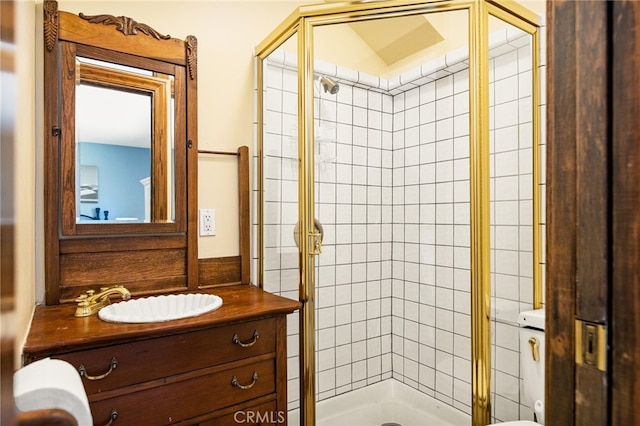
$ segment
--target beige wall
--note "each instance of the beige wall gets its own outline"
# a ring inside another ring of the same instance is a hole
[[[20,356],[23,340],[33,312],[38,271],[43,269],[37,267],[38,247],[42,245],[42,238],[36,239],[36,198],[42,197],[41,189],[37,191],[37,175],[41,180],[42,170],[37,171],[37,165],[42,163],[42,159],[36,156],[36,138],[35,87],[33,83],[36,79],[34,50],[35,38],[35,8],[32,2],[18,1],[16,5],[16,51],[17,99],[14,151],[15,177],[15,214],[16,218],[15,229],[15,259],[16,263],[15,274],[15,323],[16,367],[20,366]]]

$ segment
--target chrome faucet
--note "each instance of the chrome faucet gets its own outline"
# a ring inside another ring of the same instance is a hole
[[[102,308],[110,304],[110,296],[116,294],[120,294],[123,300],[127,300],[131,298],[131,293],[123,286],[116,286],[112,287],[107,287],[101,288],[99,293],[96,294],[94,290],[89,290],[84,294],[79,296],[76,300],[78,303],[75,313],[75,317],[84,317],[92,315],[98,312]]]

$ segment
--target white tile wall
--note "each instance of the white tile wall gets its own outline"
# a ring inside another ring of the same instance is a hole
[[[318,399],[324,399],[392,377],[470,414],[471,397],[470,332],[469,125],[469,80],[465,54],[458,52],[455,60],[440,61],[446,68],[435,72],[432,64],[392,80],[362,78],[363,74],[322,63],[316,65],[340,81],[340,92],[333,96],[316,89],[315,109],[316,155],[316,215],[326,230],[323,252],[318,258],[316,276],[317,327],[316,382]],[[530,418],[528,407],[521,405],[517,312],[531,307],[532,271],[532,139],[531,70],[529,46],[509,32],[509,44],[501,44],[491,55],[491,195],[493,404],[496,421]],[[276,51],[266,70],[264,171],[265,181],[265,289],[297,299],[297,252],[293,240],[293,227],[297,220],[296,105],[295,68],[286,65],[290,59]],[[289,408],[299,407],[298,350],[298,317],[292,314],[289,320]],[[544,96],[539,109],[544,114]]]

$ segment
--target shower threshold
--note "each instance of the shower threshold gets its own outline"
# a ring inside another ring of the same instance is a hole
[[[388,379],[378,383],[320,401],[316,406],[317,426],[376,426],[396,424],[400,426],[469,426],[471,422],[471,417],[461,411],[416,390],[394,379]],[[299,426],[299,409],[289,411],[289,426]]]

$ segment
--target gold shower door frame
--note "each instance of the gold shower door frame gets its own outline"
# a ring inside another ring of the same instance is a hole
[[[301,425],[315,426],[315,296],[314,153],[314,116],[313,93],[314,89],[313,46],[314,27],[365,20],[462,10],[468,10],[470,121],[470,153],[471,302],[472,426],[483,426],[490,423],[491,417],[490,254],[489,141],[489,14],[532,35],[533,187],[533,304],[536,309],[542,306],[541,232],[540,225],[541,199],[539,191],[540,176],[539,49],[539,19],[534,13],[512,1],[490,0],[440,0],[422,1],[388,0],[375,2],[332,3],[299,7],[256,47],[257,96],[258,216],[258,286],[263,287],[263,190],[264,66],[263,61],[292,35],[297,35],[298,79],[298,217],[301,233],[299,240],[299,299],[302,304],[300,312],[300,401]]]

